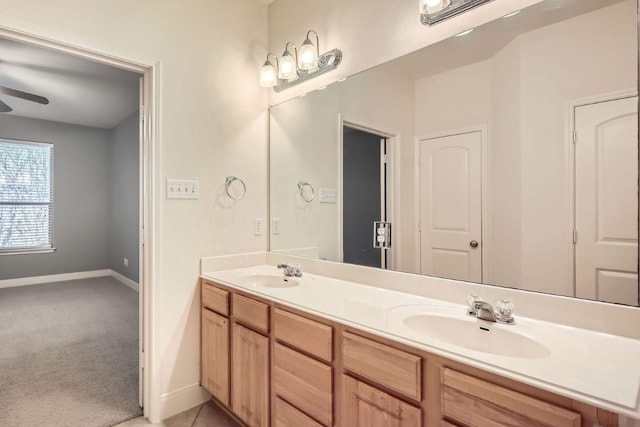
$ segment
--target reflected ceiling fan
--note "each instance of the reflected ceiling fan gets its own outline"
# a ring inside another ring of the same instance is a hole
[[[23,99],[29,101],[34,102],[45,105],[49,104],[49,100],[47,98],[37,95],[2,86],[0,86],[0,94],[6,95]],[[7,113],[13,111],[11,107],[1,100],[0,101],[0,113]]]

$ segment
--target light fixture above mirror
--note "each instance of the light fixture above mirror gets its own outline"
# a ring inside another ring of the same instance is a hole
[[[424,25],[432,25],[458,15],[492,0],[419,0],[420,6],[421,20]]]
[[[280,59],[273,53],[269,53],[260,73],[260,86],[273,88],[275,92],[280,92],[291,87],[335,69],[340,63],[342,59],[342,52],[338,49],[334,49],[320,55],[319,44],[319,38],[317,34],[314,30],[309,30],[299,52],[294,44],[290,42],[286,44],[285,49]],[[275,67],[269,59],[271,55],[276,58]],[[310,38],[311,34],[315,35],[315,45]],[[293,48],[293,54],[290,48],[291,45]]]

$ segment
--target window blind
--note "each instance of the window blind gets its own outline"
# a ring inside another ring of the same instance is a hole
[[[15,252],[23,252],[53,249],[53,144],[0,139],[0,253]]]

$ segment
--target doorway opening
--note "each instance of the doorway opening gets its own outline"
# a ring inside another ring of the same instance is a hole
[[[393,151],[395,139],[392,135],[346,121],[341,121],[340,169],[341,201],[339,212],[339,235],[341,257],[343,262],[352,264],[390,269],[395,267],[394,257],[396,244],[392,228],[398,225],[394,223],[393,212],[394,199],[393,190]],[[376,224],[380,222],[385,223],[388,231],[384,241],[380,240]]]
[[[135,96],[138,101],[139,113],[132,113],[130,120],[139,126],[136,137],[136,173],[138,180],[133,184],[135,195],[135,221],[137,225],[134,232],[135,255],[124,259],[119,259],[122,265],[131,264],[136,257],[139,261],[138,274],[131,279],[120,273],[123,282],[129,281],[132,287],[136,281],[140,290],[135,303],[138,308],[137,330],[138,344],[137,357],[131,361],[137,370],[138,405],[142,407],[144,416],[153,419],[151,404],[154,400],[149,396],[158,394],[154,391],[151,376],[152,312],[151,308],[156,250],[156,186],[155,181],[158,167],[157,154],[157,118],[158,62],[153,60],[105,48],[98,50],[87,42],[56,34],[48,34],[44,29],[20,28],[19,23],[0,21],[0,37],[12,42],[25,44],[50,53],[63,55],[95,65],[106,66],[138,75],[135,91]],[[84,197],[92,197],[92,194],[78,194],[78,203],[76,209],[82,211],[83,207]],[[92,275],[102,272],[101,278],[110,275],[110,268],[92,271]],[[53,233],[54,245],[60,246],[55,236],[61,231],[57,226]],[[63,274],[58,278],[64,280],[72,279],[76,277]],[[82,77],[84,69],[74,69],[76,76]],[[56,247],[56,252],[63,253],[62,247]],[[48,281],[55,280],[55,275],[49,275]],[[54,200],[54,204],[63,202],[58,198]],[[47,96],[47,92],[39,95]],[[50,106],[56,105],[52,101]]]

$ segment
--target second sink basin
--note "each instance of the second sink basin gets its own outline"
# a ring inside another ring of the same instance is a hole
[[[516,329],[519,325],[503,325],[480,320],[450,308],[436,307],[421,308],[415,307],[400,307],[390,314],[397,319],[401,319],[402,324],[410,330],[426,339],[431,338],[446,343],[476,351],[510,357],[536,359],[550,357],[550,351],[546,346]]]
[[[299,285],[299,281],[294,278],[280,275],[262,274],[251,274],[249,275],[238,277],[238,281],[247,286],[270,288],[291,288]]]

